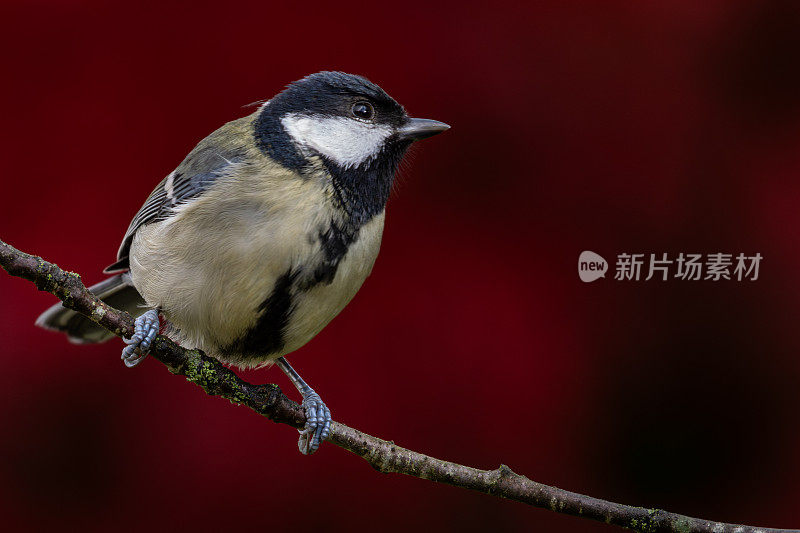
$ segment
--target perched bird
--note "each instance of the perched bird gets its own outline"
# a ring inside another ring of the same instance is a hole
[[[293,83],[252,114],[226,124],[201,141],[174,171],[158,184],[133,219],[123,239],[116,261],[104,271],[117,274],[89,288],[104,301],[136,316],[135,331],[121,354],[125,365],[131,368],[143,360],[164,319],[167,334],[186,348],[198,348],[221,361],[245,368],[277,363],[300,391],[307,420],[298,444],[302,453],[313,453],[330,432],[330,410],[283,357],[307,343],[329,323],[354,296],[370,272],[379,250],[387,201],[398,165],[410,144],[444,131],[450,126],[434,120],[410,118],[402,107],[378,86],[362,77],[340,72],[320,72]],[[82,343],[104,342],[113,335],[86,318],[57,304],[38,317],[37,326],[66,332],[72,341]]]

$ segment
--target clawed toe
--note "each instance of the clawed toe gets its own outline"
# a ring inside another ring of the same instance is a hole
[[[330,427],[332,420],[330,411],[318,395],[313,391],[305,395],[302,405],[306,415],[306,422],[305,427],[301,430],[298,445],[300,452],[306,455],[313,454],[330,434]]]
[[[127,345],[122,351],[121,357],[126,367],[131,368],[139,364],[146,356],[153,341],[158,333],[160,324],[157,310],[149,310],[135,320],[135,324],[134,333],[130,339],[123,339]]]
[[[298,374],[284,357],[279,357],[275,362],[289,378],[303,397],[302,407],[306,416],[305,427],[299,431],[300,435],[298,446],[300,452],[306,455],[313,454],[330,434],[330,430],[332,421],[330,411],[320,397]]]

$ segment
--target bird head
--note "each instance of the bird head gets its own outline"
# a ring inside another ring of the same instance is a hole
[[[259,146],[272,158],[284,166],[302,173],[318,168],[312,162],[320,159],[333,180],[333,186],[348,211],[357,216],[370,216],[381,210],[387,199],[397,167],[409,146],[414,142],[437,134],[449,129],[449,125],[433,120],[409,117],[404,108],[377,85],[360,76],[338,72],[325,72],[313,74],[291,84],[283,91],[263,105],[255,122],[255,133]]]

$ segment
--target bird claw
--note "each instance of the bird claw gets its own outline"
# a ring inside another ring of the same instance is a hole
[[[160,323],[157,310],[149,310],[136,319],[134,333],[129,339],[123,339],[127,346],[123,348],[121,357],[126,367],[131,368],[139,364],[146,356],[150,348],[153,341],[157,335],[160,327]]]
[[[332,420],[330,411],[317,393],[312,390],[310,393],[305,394],[302,404],[306,417],[306,423],[303,429],[299,430],[300,436],[298,443],[298,447],[301,453],[305,455],[310,455],[317,451],[320,445],[330,434],[330,428]]]

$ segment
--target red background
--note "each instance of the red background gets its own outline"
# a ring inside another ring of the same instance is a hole
[[[241,105],[273,96],[284,84],[320,69],[337,69],[363,74],[380,84],[414,115],[448,121],[453,129],[416,147],[390,203],[383,249],[372,276],[351,305],[324,332],[290,359],[326,400],[337,420],[419,451],[486,469],[506,464],[538,481],[609,499],[715,519],[777,527],[800,527],[800,469],[798,319],[800,120],[800,11],[794,2],[576,2],[411,4],[303,4],[162,2],[151,6],[36,1],[2,8],[2,238],[97,282],[141,201],[201,138],[225,122],[251,112]],[[51,527],[88,530],[230,529],[309,530],[485,530],[602,531],[610,527],[406,477],[379,475],[358,458],[329,445],[311,459],[297,453],[295,431],[203,393],[151,360],[129,372],[119,361],[120,341],[83,348],[32,326],[36,315],[55,300],[25,282],[0,274],[0,521],[20,531]],[[579,282],[576,257],[586,248],[612,259],[619,252],[761,253],[765,259],[757,282]],[[277,383],[295,395],[277,368],[247,374],[252,381]]]

